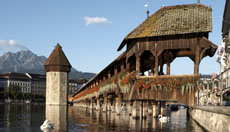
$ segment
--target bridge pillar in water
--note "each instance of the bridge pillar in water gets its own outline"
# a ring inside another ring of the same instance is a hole
[[[93,109],[96,109],[96,101],[97,101],[94,97],[93,102]]]
[[[111,107],[113,107],[111,109],[113,110],[111,111],[115,113],[116,111],[116,102],[115,104],[116,100],[115,102],[116,99],[113,98],[113,103]]]
[[[103,108],[103,112],[106,112],[107,110],[107,100],[108,102],[107,96],[104,96]]]
[[[142,101],[142,103],[141,107],[142,107],[141,109],[142,113],[141,111],[142,115],[141,115],[143,119],[146,119],[147,117],[148,112],[147,109],[148,111],[147,102],[146,101]]]
[[[148,115],[152,116],[153,112],[153,106],[151,101],[148,101]]]
[[[85,107],[85,102],[82,101],[81,103],[81,107]]]
[[[121,98],[120,93],[116,99],[116,112],[119,116],[120,115],[121,109]]]
[[[65,55],[63,51],[62,52],[62,48],[58,43],[44,64],[44,66],[46,73],[46,105],[67,105],[67,98],[68,80],[68,73],[69,73],[71,69],[71,65]]]
[[[107,110],[110,111],[111,111],[111,99],[109,97],[107,100]]]
[[[162,116],[166,116],[166,101],[161,101],[161,114]]]
[[[159,102],[155,101],[153,103],[153,110],[152,108],[153,112],[153,117],[156,118],[157,118],[158,114],[158,103]]]
[[[85,104],[88,104],[84,101],[83,104],[83,106],[85,109],[87,105]]]
[[[63,106],[53,105],[47,105],[45,109],[45,117],[48,121],[49,119],[53,124],[54,122],[54,129],[51,131],[60,132],[67,131],[68,126],[67,122],[68,114],[67,116],[68,111],[66,106],[62,105]]]
[[[126,108],[129,115],[133,114],[132,113],[131,110],[130,101],[126,101],[125,104],[126,102]]]
[[[99,97],[95,100],[97,101],[96,106],[96,110],[100,110],[100,98]]]
[[[92,109],[93,109],[93,99],[90,99],[90,104],[89,108]]]
[[[133,107],[132,111],[133,109],[132,113],[132,117],[135,119],[139,119],[140,115],[140,101],[134,100],[133,103]]]

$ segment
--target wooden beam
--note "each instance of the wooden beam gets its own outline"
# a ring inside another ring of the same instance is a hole
[[[109,69],[108,74],[108,78],[112,77],[111,76],[111,71]]]
[[[209,48],[210,47],[207,47],[203,49],[200,54],[200,61],[205,57],[204,54]]]
[[[170,75],[170,62],[168,60],[167,65],[167,75]]]
[[[118,72],[117,65],[114,65],[114,75],[117,75]]]
[[[139,75],[140,71],[140,57],[137,52],[136,57],[136,75]]]
[[[199,40],[195,50],[195,56],[194,69],[194,74],[199,74],[199,70],[200,56],[200,51],[199,42],[200,42]]]
[[[103,75],[103,81],[107,80],[106,79],[106,75]]]
[[[178,51],[176,54],[176,57],[180,57],[191,56],[195,54],[191,51],[187,51],[181,50],[182,51]]]
[[[129,72],[130,72],[130,62],[128,62],[126,66],[126,71]]]
[[[122,61],[120,65],[121,67],[121,68],[122,73],[125,69],[124,68],[124,62]]]
[[[158,76],[158,63],[159,59],[158,61],[158,56],[155,56],[155,74],[153,75]]]
[[[163,71],[163,56],[161,54],[160,58],[159,62],[160,60],[160,72],[162,75]]]
[[[166,74],[169,75],[170,75],[170,63],[171,59],[169,51],[167,51],[166,55],[167,53],[167,63]]]

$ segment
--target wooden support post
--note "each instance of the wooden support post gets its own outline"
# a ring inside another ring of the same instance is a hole
[[[152,103],[151,101],[148,101],[148,115],[152,116],[153,112],[153,108]]]
[[[148,102],[144,101],[142,103],[143,109],[142,107],[143,112],[142,110],[142,115],[143,119],[146,119],[147,117],[148,110],[147,112],[148,108],[147,107],[147,103]]]
[[[113,101],[112,108],[112,112],[115,113],[116,111],[116,98],[114,98]]]
[[[109,97],[107,100],[107,111],[111,111],[111,105]]]
[[[169,75],[170,75],[170,59],[171,59],[169,51],[167,51],[167,61],[166,74]]]
[[[163,63],[160,67],[160,72],[162,76],[163,74]]]
[[[125,70],[124,67],[124,62],[122,60],[121,65],[121,71],[123,72]]]
[[[153,75],[158,76],[158,55],[156,55],[155,58],[155,74]]]
[[[96,111],[97,109],[99,112],[100,108],[100,100],[98,96],[97,101]]]
[[[121,95],[119,93],[118,96],[116,99],[116,111],[117,115],[120,115],[121,109]]]
[[[126,70],[129,74],[130,70],[130,62],[128,62],[126,66]]]
[[[161,56],[159,62],[160,60],[160,74],[163,75],[163,56]]]
[[[170,75],[170,62],[167,62],[167,75]]]
[[[129,115],[131,115],[131,110],[130,101],[126,101],[125,104],[126,102],[126,108]]]
[[[140,102],[136,100],[134,100],[133,105],[133,111],[132,115],[133,119],[139,119],[140,115],[139,116],[140,112]]]
[[[117,75],[118,72],[117,65],[114,65],[114,75]]]
[[[166,116],[166,102],[165,101],[161,101],[161,114],[162,116]]]
[[[140,72],[140,58],[138,54],[136,52],[136,75],[139,76]]]
[[[89,100],[90,104],[89,108],[92,110],[93,108],[93,99],[91,99]]]
[[[159,102],[155,101],[153,103],[153,117],[156,118],[158,117],[158,103]]]
[[[151,76],[154,76],[155,71],[154,73],[155,68],[154,70],[155,66],[155,63],[152,63],[151,66]]]
[[[105,96],[104,97],[103,110],[103,112],[106,112],[107,110],[107,104],[108,98],[107,100],[107,95]]]
[[[200,49],[198,44],[196,47],[195,53],[195,57],[194,68],[194,74],[199,74],[199,68],[200,56],[200,52],[199,51]]]
[[[108,78],[112,77],[111,76],[111,71],[109,69],[108,74]]]

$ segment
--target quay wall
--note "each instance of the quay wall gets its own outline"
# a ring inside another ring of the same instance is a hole
[[[230,132],[230,107],[218,106],[195,106],[189,110],[190,116],[203,127],[207,130],[211,132]]]

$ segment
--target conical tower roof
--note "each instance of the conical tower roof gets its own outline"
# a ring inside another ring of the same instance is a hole
[[[71,68],[71,65],[68,60],[63,51],[61,46],[58,43],[55,47],[55,48],[50,55],[44,64],[45,71],[47,72],[51,71],[55,71],[70,72]]]

